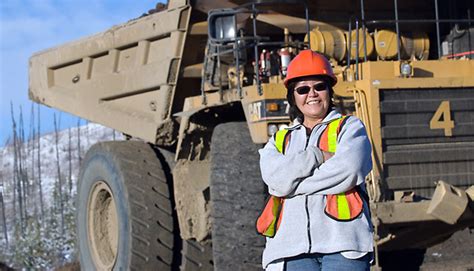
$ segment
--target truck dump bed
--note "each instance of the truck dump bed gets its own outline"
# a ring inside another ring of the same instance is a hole
[[[169,6],[167,10],[130,21],[93,36],[40,52],[31,57],[29,67],[29,95],[32,100],[70,113],[117,130],[152,142],[156,141],[157,129],[165,127],[172,129],[170,117],[170,102],[173,98],[177,76],[181,61],[183,46],[188,24],[190,9],[186,6],[175,7]]]

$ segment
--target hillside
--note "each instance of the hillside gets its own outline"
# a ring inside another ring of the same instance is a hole
[[[53,133],[46,134],[37,139],[21,142],[17,140],[0,149],[0,202],[1,211],[0,224],[0,261],[5,262],[17,268],[48,269],[74,260],[76,256],[75,248],[74,219],[74,201],[80,162],[90,146],[99,141],[123,140],[123,136],[111,129],[93,123],[61,131],[57,135]]]

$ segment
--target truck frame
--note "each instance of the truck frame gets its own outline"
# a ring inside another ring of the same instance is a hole
[[[372,145],[374,170],[366,177],[375,232],[375,269],[383,268],[380,255],[387,252],[393,255],[407,249],[425,249],[450,237],[454,232],[474,225],[473,201],[474,195],[474,36],[469,1],[407,0],[357,2],[345,0],[326,1],[266,0],[251,2],[236,0],[170,0],[165,9],[111,28],[102,33],[37,53],[30,58],[29,96],[34,101],[118,130],[127,136],[127,141],[98,143],[89,150],[83,162],[77,190],[77,230],[81,267],[85,270],[155,269],[162,270],[259,270],[264,239],[255,233],[254,224],[267,192],[259,172],[257,152],[274,132],[290,124],[283,80],[288,62],[299,50],[309,48],[328,56],[338,77],[334,103],[341,112],[359,117],[365,123]]]

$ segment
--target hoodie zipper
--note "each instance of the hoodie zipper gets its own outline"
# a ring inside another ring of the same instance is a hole
[[[307,217],[307,233],[309,246],[308,249],[308,253],[311,253],[312,243],[311,239],[310,226],[310,218],[308,204],[308,195],[306,195],[305,198],[305,209]],[[309,135],[307,133],[306,137],[306,141],[305,145],[304,150],[306,150],[309,143],[309,141],[314,129],[317,127],[319,128],[321,125],[326,124],[332,121],[333,120],[328,120],[330,121],[323,122],[316,125],[311,129]]]
[[[307,230],[308,242],[309,246],[308,249],[308,253],[312,252],[311,251],[312,245],[310,229],[310,218],[308,204],[308,195],[306,195],[305,198],[305,209],[307,217]],[[305,147],[304,149],[306,150],[309,143],[310,138],[312,134],[314,128],[320,125],[316,125],[311,129],[310,133],[306,135],[306,140]]]
[[[310,221],[308,205],[308,195],[306,195],[305,198],[305,207],[307,218],[307,233],[309,246],[308,249],[308,253],[312,252],[311,251],[312,244],[311,240],[310,227]]]

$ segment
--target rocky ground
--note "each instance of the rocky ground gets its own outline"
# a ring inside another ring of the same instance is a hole
[[[432,247],[427,250],[422,265],[419,270],[424,271],[474,271],[474,229],[472,233],[467,229],[455,234],[445,242]],[[59,271],[80,271],[79,263],[73,263],[55,270]],[[408,271],[410,270],[404,269],[400,271]]]
[[[428,249],[425,255],[423,263],[420,269],[424,271],[433,270],[448,271],[474,271],[474,230],[470,233],[469,229],[465,229],[465,230],[455,233],[451,238],[444,242]]]

